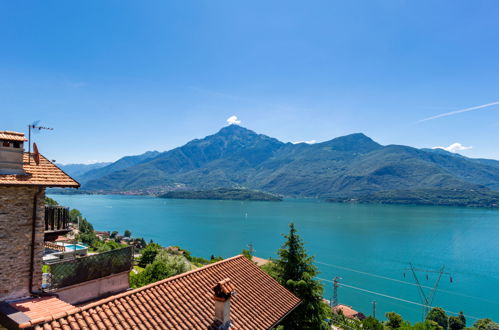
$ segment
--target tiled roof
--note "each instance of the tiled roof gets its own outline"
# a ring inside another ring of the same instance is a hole
[[[213,290],[217,283],[230,278],[230,285],[227,280],[223,283],[232,287],[223,289],[235,289],[236,293],[231,299],[231,329],[269,329],[301,303],[298,298],[243,256],[237,256],[195,270],[89,304],[66,313],[32,321],[21,325],[22,328],[31,327],[38,329],[125,329],[130,328],[153,329],[208,329],[214,324],[215,304]]]
[[[81,185],[73,179],[54,164],[41,155],[39,165],[37,165],[31,155],[30,165],[28,162],[29,158],[28,153],[24,153],[23,160],[24,163],[23,168],[26,174],[22,175],[17,175],[13,174],[5,175],[0,174],[0,185],[37,185],[51,187],[72,187],[77,188]]]
[[[23,312],[27,316],[32,319],[37,319],[44,318],[51,315],[58,314],[76,309],[74,308],[76,307],[61,300],[56,297],[51,296],[49,297],[45,297],[37,298],[16,302],[10,303],[10,305],[19,311]]]
[[[24,133],[21,133],[9,131],[0,131],[0,138],[1,140],[18,141],[26,141],[28,140],[24,137]]]
[[[338,313],[341,311],[345,317],[352,319],[353,318],[364,319],[365,317],[365,315],[355,310],[350,306],[340,304],[338,305],[333,307],[333,312]]]
[[[257,266],[261,267],[262,266],[270,262],[270,260],[254,256],[252,256],[252,261],[257,264]]]

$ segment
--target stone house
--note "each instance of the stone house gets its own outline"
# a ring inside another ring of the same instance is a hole
[[[71,279],[79,280],[52,290],[42,289],[42,262],[47,225],[44,200],[46,187],[63,187],[78,188],[79,184],[51,162],[37,152],[30,154],[24,152],[23,145],[26,140],[22,133],[0,131],[0,330],[4,327],[11,329],[117,329],[131,328],[154,329],[269,329],[277,325],[300,304],[300,299],[243,256],[232,257],[134,290],[129,289],[129,274],[132,264],[133,248],[119,249],[68,261],[73,266],[85,266],[70,269]],[[123,256],[124,264],[117,263],[119,254]],[[116,272],[101,272],[116,267]],[[58,266],[64,266],[67,262],[58,262]],[[52,229],[51,236],[57,237]],[[86,275],[98,274],[91,278]]]
[[[27,141],[23,133],[0,131],[0,301],[10,300],[28,297],[39,292],[42,284],[42,258],[44,246],[44,203],[46,187],[65,187],[78,188],[80,184],[67,175],[54,164],[38,153],[29,154],[24,152],[24,143]]]

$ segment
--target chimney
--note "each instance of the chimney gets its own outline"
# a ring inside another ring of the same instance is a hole
[[[217,284],[214,288],[213,286],[214,294],[213,298],[215,302],[215,322],[218,326],[219,329],[229,329],[231,325],[230,314],[230,304],[231,296],[235,295],[235,287],[229,278],[227,278],[217,283]]]
[[[24,148],[23,144],[27,140],[22,133],[7,131],[0,131],[0,174],[8,175],[9,174],[20,175],[25,174],[23,167],[23,158]]]

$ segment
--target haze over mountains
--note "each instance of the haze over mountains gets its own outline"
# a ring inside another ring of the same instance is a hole
[[[178,189],[210,189],[222,187],[234,187],[261,190],[286,196],[327,198],[332,197],[352,198],[371,194],[401,191],[423,191],[443,194],[447,191],[482,191],[493,194],[499,190],[499,161],[469,158],[442,150],[420,149],[399,145],[382,146],[363,134],[357,133],[314,144],[300,144],[285,143],[236,125],[223,127],[217,134],[193,140],[183,146],[164,152],[153,151],[137,156],[128,156],[106,166],[91,170],[77,177],[85,191],[157,193]]]

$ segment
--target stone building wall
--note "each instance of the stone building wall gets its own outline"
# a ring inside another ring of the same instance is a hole
[[[35,230],[34,270],[32,279],[33,291],[39,291],[42,283],[42,266],[44,231],[44,201],[45,195],[44,188],[32,186],[8,186],[0,185],[0,300],[10,300],[28,296],[30,278],[33,207],[35,194],[41,191],[37,197],[36,225]]]

